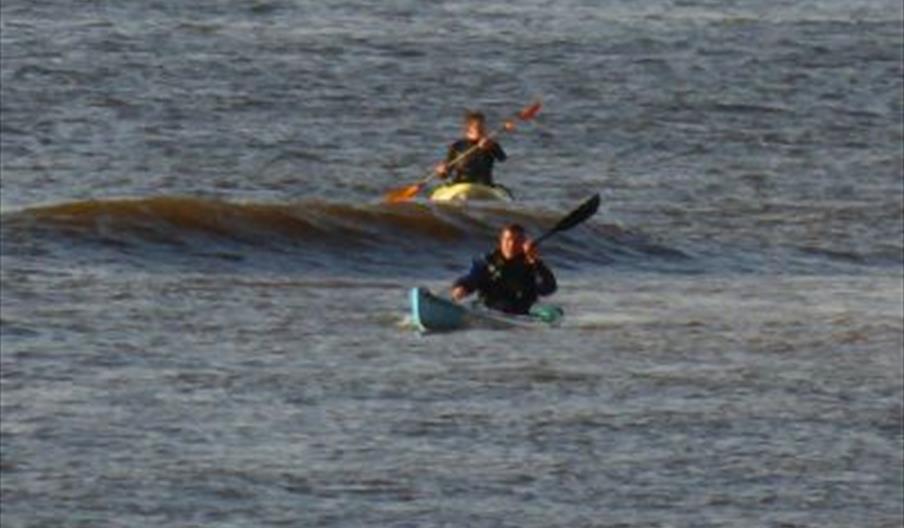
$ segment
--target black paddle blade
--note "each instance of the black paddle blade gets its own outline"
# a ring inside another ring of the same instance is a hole
[[[536,239],[535,244],[558,232],[567,230],[585,221],[596,213],[600,205],[600,195],[597,193],[587,200],[557,223],[554,227]]]
[[[556,231],[561,231],[569,229],[591,217],[598,210],[600,203],[600,195],[597,193],[557,223],[553,230]]]

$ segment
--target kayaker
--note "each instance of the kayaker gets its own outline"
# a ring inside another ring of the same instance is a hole
[[[457,302],[476,291],[482,301],[487,307],[508,313],[526,314],[539,297],[550,295],[556,291],[557,283],[553,274],[540,258],[537,246],[527,236],[523,227],[517,224],[509,224],[500,231],[498,247],[493,251],[474,261],[468,274],[457,279],[452,286],[452,296]]]
[[[464,137],[451,144],[448,150],[446,160],[436,167],[436,172],[439,177],[453,183],[477,183],[489,186],[494,186],[493,173],[493,166],[495,161],[505,162],[507,156],[500,144],[487,134],[484,114],[476,111],[468,111],[464,118]],[[514,125],[507,123],[507,127]]]

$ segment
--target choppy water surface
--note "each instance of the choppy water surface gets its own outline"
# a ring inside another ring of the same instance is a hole
[[[902,7],[896,2],[617,2],[421,3],[159,2],[132,4],[6,1],[0,7],[0,165],[2,318],[0,322],[0,477],[3,526],[900,526],[904,520],[904,341],[902,125]],[[603,207],[595,218],[543,246],[561,284],[554,299],[567,313],[563,327],[539,331],[470,331],[421,337],[405,325],[407,288],[422,284],[441,290],[492,242],[498,225],[516,219],[537,234],[594,191],[603,193]],[[545,104],[537,120],[502,139],[511,158],[496,173],[519,199],[509,205],[382,204],[385,190],[416,181],[442,156],[464,108],[481,107],[493,125],[538,97]]]

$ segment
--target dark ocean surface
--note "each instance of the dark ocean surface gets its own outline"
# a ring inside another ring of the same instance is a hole
[[[0,7],[0,517],[3,527],[315,526],[470,527],[901,527],[904,515],[904,8],[893,0],[563,2],[160,1],[137,2],[4,0]],[[407,289],[421,284],[443,292],[477,254],[491,249],[499,226],[517,220],[536,236],[597,191],[604,200],[595,218],[544,243],[542,253],[560,280],[553,301],[567,312],[560,328],[419,335],[408,324]],[[386,202],[383,193],[425,177],[458,134],[465,109],[484,110],[491,129],[535,100],[544,104],[536,119],[499,138],[510,158],[496,167],[496,178],[517,196],[511,203]]]

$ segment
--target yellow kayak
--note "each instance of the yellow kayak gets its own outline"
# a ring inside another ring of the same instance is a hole
[[[488,201],[511,201],[513,196],[504,188],[500,186],[491,186],[475,183],[456,183],[444,185],[437,187],[430,193],[430,201],[469,201],[473,200]]]

